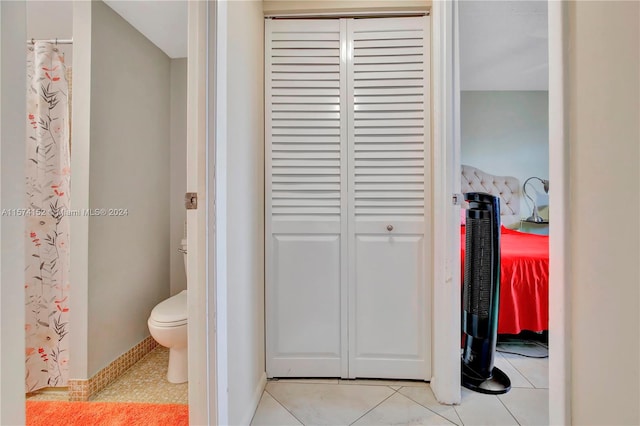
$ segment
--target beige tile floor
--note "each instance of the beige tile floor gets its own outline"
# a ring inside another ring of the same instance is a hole
[[[276,380],[268,382],[252,422],[254,426],[269,425],[280,426],[291,425],[481,425],[548,425],[548,359],[528,358],[510,354],[497,353],[495,364],[509,375],[513,388],[505,395],[485,395],[462,388],[462,403],[456,406],[444,406],[437,403],[428,383],[414,382],[370,380]]]
[[[512,383],[511,391],[503,395],[485,395],[462,389],[462,403],[457,406],[444,406],[437,403],[428,383],[405,381],[317,379],[299,380],[281,380],[268,382],[252,422],[254,426],[267,425],[401,425],[548,425],[548,359],[528,358],[510,354],[496,353],[495,365],[507,373]],[[91,400],[188,404],[187,384],[171,385],[166,379],[166,368],[168,360],[168,348],[158,347]],[[29,399],[48,399],[67,400],[66,389],[56,389],[30,395]]]
[[[166,378],[169,353],[168,348],[158,346],[103,390],[90,398],[91,401],[167,403],[182,404],[188,404],[188,383],[176,384],[169,383]]]
[[[59,401],[69,401],[68,390],[65,386],[60,388],[49,388],[26,394],[26,400],[36,400]]]
[[[188,383],[174,384],[168,382],[166,378],[169,350],[163,347],[158,346],[103,390],[90,398],[91,401],[115,402],[136,402],[188,404]],[[66,388],[60,389],[48,389],[44,391],[28,395],[28,399],[39,400],[69,400]]]

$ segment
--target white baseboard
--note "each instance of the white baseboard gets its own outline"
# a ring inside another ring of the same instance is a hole
[[[247,407],[247,411],[240,424],[245,425],[250,425],[257,408],[266,385],[267,379],[266,372],[263,372],[259,380],[251,400],[251,404]]]

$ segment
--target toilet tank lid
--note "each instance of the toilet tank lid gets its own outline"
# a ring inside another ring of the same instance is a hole
[[[150,317],[151,320],[157,323],[165,323],[169,324],[186,322],[187,318],[187,290],[183,290],[183,291],[161,302],[153,308]]]

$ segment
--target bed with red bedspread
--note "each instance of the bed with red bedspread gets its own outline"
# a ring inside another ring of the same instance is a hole
[[[539,332],[548,329],[549,255],[548,236],[524,233],[502,227],[501,232],[500,298],[499,307],[498,334],[517,334],[524,330]],[[465,226],[461,226],[461,237],[462,281],[464,276]]]

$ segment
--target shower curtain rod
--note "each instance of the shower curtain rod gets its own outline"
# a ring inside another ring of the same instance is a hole
[[[35,44],[35,42],[46,42],[54,44],[73,44],[73,40],[71,39],[35,39],[31,38],[33,39],[27,40],[27,43]]]

